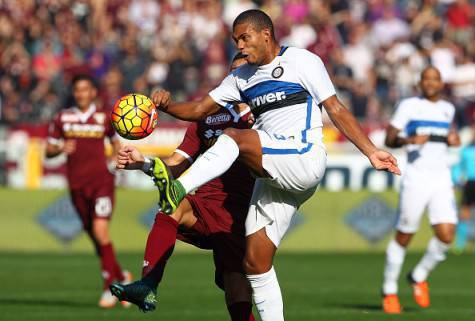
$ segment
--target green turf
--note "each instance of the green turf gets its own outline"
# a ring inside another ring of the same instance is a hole
[[[78,320],[149,320],[172,321],[191,320],[195,321],[228,320],[221,293],[213,284],[213,269],[211,256],[204,254],[177,253],[170,261],[160,292],[158,310],[149,314],[143,314],[134,307],[128,310],[117,307],[111,310],[101,310],[95,306],[100,290],[100,282],[97,259],[91,254],[17,254],[0,251],[0,320],[10,321],[23,320],[27,321],[38,320],[53,321]],[[451,321],[474,320],[475,310],[475,271],[475,255],[451,256],[431,276],[432,307],[424,311],[419,310],[412,301],[408,286],[401,281],[401,300],[407,312],[399,316],[388,316],[381,313],[379,291],[382,272],[383,254],[281,254],[277,255],[276,266],[284,295],[286,316],[289,321],[310,320],[334,321],[411,320]],[[137,275],[142,253],[120,254],[121,262]],[[409,254],[403,274],[416,262],[418,255]]]

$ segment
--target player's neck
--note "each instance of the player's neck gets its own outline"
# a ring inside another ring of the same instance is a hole
[[[82,106],[78,106],[78,108],[81,113],[85,113],[89,111],[92,107],[93,109],[93,103],[91,102],[90,104]]]
[[[435,95],[433,96],[424,96],[425,99],[429,101],[434,102],[434,103],[440,100],[441,99],[441,95]]]
[[[272,62],[279,53],[281,49],[280,45],[276,42],[274,42],[269,46],[269,50],[268,53],[265,58],[260,65],[266,65]]]

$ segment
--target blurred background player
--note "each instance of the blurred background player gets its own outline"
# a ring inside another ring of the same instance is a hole
[[[101,261],[102,276],[104,280],[103,292],[99,301],[99,306],[105,308],[113,307],[117,302],[108,289],[109,285],[115,280],[126,283],[131,281],[131,273],[122,270],[116,258],[109,234],[109,221],[113,212],[115,187],[114,182],[114,175],[110,172],[105,152],[104,138],[109,138],[113,147],[113,158],[120,146],[110,122],[108,114],[96,108],[94,101],[97,95],[97,91],[93,78],[87,75],[76,75],[72,81],[72,89],[76,106],[60,111],[56,116],[50,126],[46,150],[46,157],[51,158],[63,153],[67,155],[67,175],[71,199],[74,206],[81,219],[84,229],[88,234]]]
[[[428,207],[430,224],[432,225],[435,235],[430,241],[423,257],[407,277],[413,288],[414,299],[419,306],[426,308],[430,305],[427,277],[439,262],[443,261],[453,239],[457,218],[454,193],[448,159],[448,146],[456,146],[460,144],[459,136],[452,126],[455,110],[454,106],[441,98],[444,87],[439,70],[430,66],[421,72],[420,86],[423,95],[401,100],[387,130],[386,145],[393,148],[407,146],[407,165],[403,175],[399,204],[399,215],[396,227],[397,231],[395,238],[389,242],[386,253],[386,261],[384,270],[383,297],[383,310],[387,313],[401,313],[401,306],[397,295],[398,289],[398,280],[403,263],[407,247],[412,237],[417,230],[424,210]]]
[[[251,288],[243,270],[242,263],[245,252],[245,229],[244,224],[254,184],[247,168],[242,163],[237,163],[224,174],[199,188],[193,195],[189,195],[172,215],[166,215],[161,212],[156,215],[155,222],[149,235],[145,251],[142,279],[127,285],[112,285],[111,289],[119,298],[136,304],[144,311],[155,310],[155,297],[157,288],[162,278],[167,260],[171,256],[177,238],[201,248],[212,249],[216,269],[215,282],[225,293],[225,300],[232,321],[253,321]],[[249,107],[242,103],[237,113],[233,108],[220,110],[204,119],[189,126],[182,142],[171,156],[163,159],[171,169],[174,177],[180,176],[194,161],[197,157],[213,145],[226,128],[248,128]],[[148,174],[153,167],[135,147],[126,146],[119,151],[118,160],[118,168],[135,169],[143,168],[146,160],[144,172]],[[231,70],[245,63],[243,56],[239,54],[234,57]]]
[[[464,181],[463,188],[461,205],[460,210],[459,221],[457,226],[455,246],[455,253],[462,253],[466,248],[469,235],[469,226],[472,215],[472,210],[475,203],[475,123],[472,127],[472,139],[471,143],[463,148],[460,153],[460,162],[457,167],[460,176],[460,180]]]

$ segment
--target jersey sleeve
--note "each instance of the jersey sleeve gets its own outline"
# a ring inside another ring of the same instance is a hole
[[[198,134],[198,128],[197,123],[192,123],[187,129],[183,140],[181,144],[176,148],[175,152],[180,154],[186,158],[192,163],[196,159],[200,153],[200,140]]]
[[[398,105],[395,112],[390,121],[390,125],[401,131],[404,130],[408,123],[410,119],[410,115],[409,110],[407,107],[407,103],[404,99]]]
[[[220,85],[210,92],[209,91],[209,96],[218,104],[224,107],[231,102],[238,102],[242,100],[240,92],[238,87],[233,73],[231,73],[222,81]]]
[[[336,94],[336,92],[332,82],[322,60],[316,55],[306,50],[304,50],[302,54],[297,57],[297,71],[301,82],[303,86],[316,101],[317,104],[321,104],[326,99]]]
[[[47,142],[54,145],[58,145],[60,144],[63,137],[63,134],[61,122],[61,114],[59,114],[55,116],[50,124],[48,129],[48,133]]]

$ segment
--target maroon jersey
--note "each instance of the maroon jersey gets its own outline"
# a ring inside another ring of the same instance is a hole
[[[231,232],[231,230],[244,234],[244,223],[253,189],[254,184],[254,180],[251,176],[247,167],[238,161],[236,161],[227,172],[221,176],[210,181],[199,188],[195,193],[195,197],[204,198],[210,201],[216,202],[218,208],[222,209],[221,213],[217,213],[220,217],[220,225],[214,232],[218,230]],[[221,109],[220,111],[207,117],[203,120],[199,122],[193,123],[188,127],[183,141],[176,151],[188,158],[192,162],[201,154],[214,144],[218,137],[225,129],[230,127],[242,129],[249,128],[245,115],[243,118],[232,110]]]
[[[105,153],[104,137],[112,138],[115,134],[107,114],[102,111],[96,109],[95,105],[92,105],[85,113],[74,107],[64,110],[57,114],[50,126],[49,133],[48,142],[54,144],[59,144],[63,140],[74,140],[76,144],[76,150],[67,157],[67,176],[70,188],[73,189],[80,188],[92,183],[99,182],[106,184],[110,184],[114,180],[114,176],[108,171]]]

